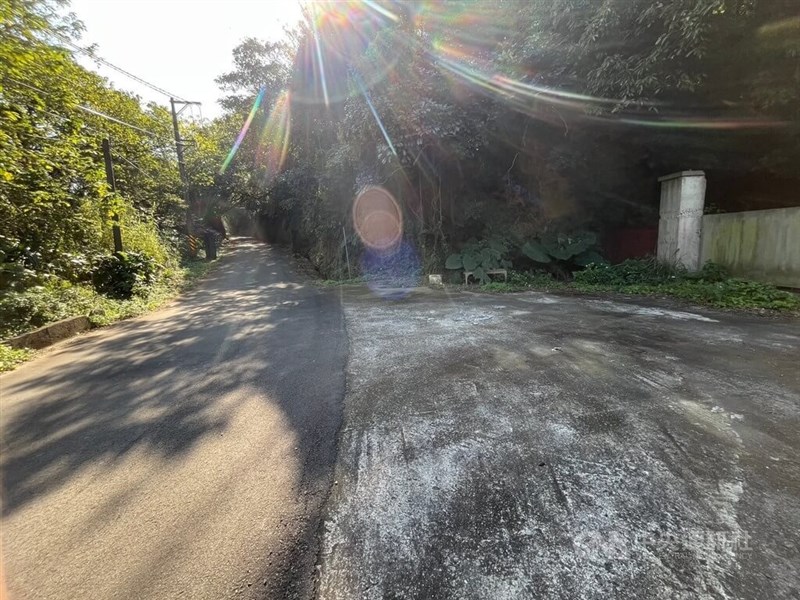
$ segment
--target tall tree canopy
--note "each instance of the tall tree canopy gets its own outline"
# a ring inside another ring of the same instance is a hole
[[[313,2],[306,5],[305,20],[281,42],[246,39],[233,51],[233,70],[218,76],[224,114],[213,121],[184,124],[194,145],[186,150],[191,193],[199,213],[210,217],[236,206],[251,213],[268,235],[289,241],[329,275],[343,268],[345,245],[358,244],[350,223],[353,198],[364,185],[382,185],[393,193],[402,209],[406,234],[431,268],[471,237],[525,238],[542,231],[589,229],[599,232],[624,225],[652,225],[657,217],[656,177],[672,170],[700,167],[708,172],[710,200],[722,210],[781,206],[798,184],[800,101],[800,23],[793,0],[490,0],[453,0],[413,3],[380,0],[373,2]],[[2,3],[0,102],[4,124],[0,141],[0,240],[6,261],[32,248],[50,265],[82,249],[108,246],[108,217],[114,210],[167,231],[180,222],[181,203],[166,111],[111,88],[106,81],[78,66],[57,40],[81,29],[55,1],[22,0]],[[116,154],[120,193],[112,197],[105,184],[98,141],[110,135]],[[108,114],[134,128],[105,119],[91,110]]]
[[[63,2],[17,0],[0,3],[0,110],[3,125],[0,129],[0,259],[4,273],[14,273],[22,266],[67,277],[80,277],[93,256],[111,250],[111,217],[116,214],[122,219],[128,249],[145,249],[163,263],[168,252],[156,227],[165,232],[181,220],[182,207],[168,110],[154,105],[142,109],[138,98],[114,89],[102,78],[78,65],[63,45],[81,30],[81,24],[71,15],[64,16]],[[112,194],[106,182],[101,146],[102,138],[110,138],[116,170],[117,194]]]
[[[797,176],[800,81],[798,22],[790,0],[681,0],[656,4],[650,0],[497,0],[439,2],[311,3],[304,22],[285,45],[246,40],[234,52],[236,69],[218,79],[225,90],[238,90],[240,95],[224,100],[228,119],[236,116],[243,124],[260,88],[268,90],[231,165],[225,194],[251,209],[275,230],[288,228],[296,248],[311,255],[326,270],[343,249],[340,224],[347,223],[350,204],[359,187],[372,183],[387,186],[401,202],[408,231],[430,262],[441,262],[444,251],[473,236],[501,235],[524,236],[543,228],[607,228],[627,224],[652,223],[656,217],[655,178],[673,169],[704,168],[721,185],[736,173],[785,181]],[[264,168],[264,148],[286,143],[264,134],[281,109],[291,114],[290,142],[279,173]],[[282,92],[290,95],[288,106],[281,107]]]

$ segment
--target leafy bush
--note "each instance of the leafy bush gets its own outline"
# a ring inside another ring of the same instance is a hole
[[[156,224],[144,218],[134,210],[128,209],[122,217],[123,237],[123,243],[125,251],[130,254],[141,254],[151,258],[158,264],[163,266],[176,264],[177,244],[175,239],[169,240],[170,233],[161,233]],[[107,240],[108,247],[113,247],[113,241]],[[177,242],[183,241],[186,237],[181,235]]]
[[[11,291],[0,294],[0,339],[23,333],[58,320],[75,316],[88,316],[94,326],[103,326],[119,320],[139,315],[156,308],[207,273],[214,263],[203,261],[193,261],[180,268],[161,270],[151,286],[125,300],[113,299],[99,293],[90,285],[76,285],[53,276],[44,284],[21,291]]]
[[[22,292],[14,291],[3,294],[0,298],[0,336],[5,337],[40,327],[55,321],[77,315],[88,314],[94,304],[94,292],[89,288],[81,286],[74,286],[63,280],[53,278],[47,284],[35,286]]]
[[[150,257],[140,252],[119,252],[102,258],[98,263],[93,274],[92,281],[97,291],[111,298],[120,299],[128,299],[134,294],[142,294],[147,287],[153,283],[156,273],[156,262]]]
[[[0,259],[0,290],[12,289],[23,289],[40,283],[41,275],[30,269],[20,262],[4,262]]]
[[[682,268],[658,261],[653,257],[637,259],[629,259],[615,265],[601,264],[592,264],[582,271],[574,274],[576,283],[605,286],[656,285],[686,280],[691,280],[711,282],[721,282],[730,278],[729,273],[724,266],[708,261],[698,272],[690,273]]]
[[[548,273],[511,271],[508,276],[508,280],[503,282],[497,281],[481,285],[481,291],[503,293],[517,292],[529,290],[547,290],[562,289],[567,285],[563,282],[555,279]]]
[[[725,267],[711,261],[707,261],[699,271],[695,273],[688,273],[684,276],[689,279],[697,279],[709,282],[721,282],[730,278],[730,273]]]
[[[536,240],[530,241],[522,245],[521,252],[528,258],[537,263],[546,264],[554,263],[556,267],[565,270],[572,270],[576,267],[584,267],[591,264],[601,264],[606,262],[599,253],[596,235],[590,232],[581,232],[571,235],[560,233],[545,233]]]
[[[698,272],[689,273],[682,269],[659,262],[652,258],[627,260],[617,265],[590,265],[584,270],[575,274],[574,282],[578,288],[587,291],[613,290],[632,294],[662,294],[723,308],[760,308],[776,310],[800,310],[800,298],[792,293],[780,290],[771,285],[729,277],[728,272],[723,266],[708,261]]]
[[[636,285],[655,285],[685,276],[685,271],[676,267],[657,261],[654,257],[638,259],[628,259],[616,265],[600,264],[590,264],[583,270],[574,274],[574,279],[576,283],[592,285],[615,286]]]
[[[469,243],[460,253],[450,254],[445,263],[445,269],[456,270],[462,269],[468,272],[472,272],[475,278],[483,284],[491,283],[488,271],[502,268],[511,269],[511,263],[507,258],[509,247],[505,240],[498,238]]]
[[[527,288],[507,282],[490,282],[485,284],[481,285],[481,290],[483,291],[501,293],[508,293],[522,291]]]
[[[509,283],[524,288],[547,288],[563,284],[555,280],[550,274],[542,272],[528,272],[512,271],[509,275]]]
[[[709,304],[723,308],[761,308],[775,310],[800,310],[800,297],[792,293],[780,290],[771,285],[739,279],[728,279],[723,281],[715,282],[700,280],[687,280],[665,286],[668,294],[677,297],[697,302]]]

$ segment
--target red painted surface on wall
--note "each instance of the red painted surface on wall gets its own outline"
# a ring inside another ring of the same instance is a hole
[[[658,233],[657,228],[639,228],[635,229],[622,229],[611,232],[605,236],[602,244],[605,257],[613,264],[619,263],[628,258],[636,258],[655,254],[656,250]]]

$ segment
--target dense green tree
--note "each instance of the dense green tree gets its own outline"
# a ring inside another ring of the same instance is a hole
[[[143,109],[137,97],[112,89],[105,80],[81,67],[61,45],[80,31],[80,23],[71,16],[63,17],[63,3],[23,1],[0,2],[0,113],[3,125],[0,129],[0,257],[5,275],[17,273],[24,267],[37,272],[47,272],[72,279],[86,276],[92,256],[111,250],[111,216],[120,217],[127,248],[146,251],[163,264],[170,254],[155,226],[167,231],[179,218],[181,203],[176,193],[180,189],[172,146],[170,116],[164,108],[152,105]],[[112,194],[106,182],[101,146],[101,140],[109,137],[116,169],[117,194]],[[3,276],[4,283],[13,283],[13,277]]]
[[[450,0],[438,3],[312,4],[304,21],[280,43],[246,39],[233,52],[233,70],[218,77],[225,115],[210,122],[185,123],[190,191],[201,216],[212,217],[238,205],[252,213],[266,234],[289,241],[328,272],[342,267],[344,225],[349,244],[356,240],[348,221],[351,202],[362,185],[379,183],[394,193],[403,211],[407,231],[431,266],[470,237],[502,236],[524,238],[544,229],[604,228],[655,221],[657,175],[687,167],[706,168],[716,191],[729,179],[769,177],[778,193],[796,183],[800,86],[798,21],[791,0],[681,0],[656,4],[648,0],[493,0]],[[0,4],[0,111],[0,242],[5,263],[22,261],[65,274],[76,257],[108,250],[111,214],[120,214],[134,239],[150,226],[168,232],[180,227],[183,209],[167,110],[110,88],[103,79],[80,67],[57,41],[80,33],[80,23],[58,1],[8,0]],[[108,193],[99,149],[102,137],[111,138],[119,193]],[[134,127],[98,116],[97,110]]]
[[[563,171],[580,195],[589,196],[599,188],[601,199],[648,193],[638,181],[689,166],[706,169],[720,190],[727,178],[757,177],[759,173],[777,178],[795,177],[800,151],[798,132],[800,89],[800,42],[795,3],[787,0],[681,0],[661,3],[644,0],[559,0],[552,2],[532,2],[519,5],[521,18],[510,36],[500,44],[496,67],[529,87],[512,95],[512,102],[523,113],[558,126],[559,119],[567,133],[557,145]],[[620,216],[629,209],[627,201],[607,214]]]
[[[262,41],[252,38],[246,38],[233,51],[234,70],[216,77],[216,81],[222,90],[229,93],[220,102],[225,109],[234,112],[243,112],[249,109],[259,91],[264,87],[268,92],[263,101],[265,106],[269,106],[276,100],[280,90],[284,88],[290,75],[291,59],[291,46],[287,43]]]

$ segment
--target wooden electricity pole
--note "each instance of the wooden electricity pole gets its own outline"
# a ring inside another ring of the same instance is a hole
[[[106,176],[107,182],[112,193],[116,192],[116,187],[112,160],[110,148],[110,142],[108,138],[102,139],[102,150],[104,159]],[[112,230],[115,252],[120,252],[123,250],[121,234],[121,230],[119,224],[119,217],[115,210],[112,218],[114,222],[112,226]]]

